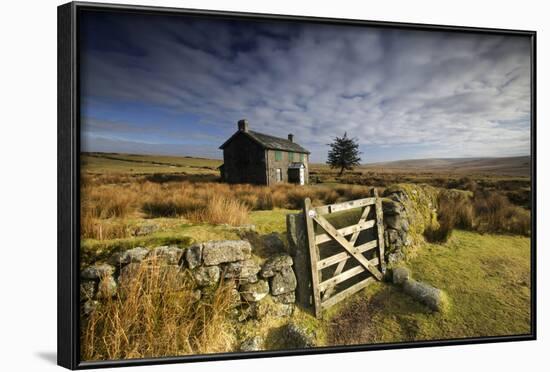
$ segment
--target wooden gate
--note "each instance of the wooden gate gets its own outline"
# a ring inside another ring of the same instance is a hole
[[[381,280],[385,271],[383,216],[381,201],[377,194],[376,189],[372,189],[372,197],[312,208],[310,198],[305,199],[304,206],[304,212],[310,257],[314,309],[316,317],[321,317],[321,312],[362,289],[375,280]],[[358,216],[357,222],[350,225],[340,226],[336,223],[328,221],[333,217],[335,221],[339,216],[352,213]],[[332,266],[337,266],[333,271]]]

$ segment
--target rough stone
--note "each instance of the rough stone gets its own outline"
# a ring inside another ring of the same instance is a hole
[[[108,275],[110,276],[105,276],[99,281],[97,293],[97,298],[100,299],[105,299],[110,298],[116,295],[117,289],[117,283],[113,277],[114,276]]]
[[[223,266],[224,278],[247,279],[256,275],[260,271],[261,267],[257,263],[250,259],[242,261],[231,262]]]
[[[383,196],[388,198],[399,203],[409,199],[405,191],[397,185],[393,185],[384,190]]]
[[[155,224],[149,223],[138,226],[135,231],[135,235],[138,236],[142,236],[149,235],[159,230],[159,226]]]
[[[393,277],[392,278],[393,283],[397,285],[402,285],[408,280],[411,278],[410,270],[404,267],[397,267],[392,270]]]
[[[287,317],[292,315],[294,308],[294,304],[285,304],[277,302],[265,300],[251,304],[251,317],[260,320],[266,318],[274,318]]]
[[[289,253],[293,256],[296,256],[298,252],[306,247],[305,225],[304,221],[303,214],[300,213],[296,214],[288,214],[286,218],[288,249]]]
[[[230,292],[231,307],[236,307],[240,306],[242,302],[240,293],[236,288],[232,288]]]
[[[287,267],[278,272],[274,275],[271,281],[271,293],[275,296],[287,293],[292,292],[296,289],[297,283],[296,277],[291,267]]]
[[[249,338],[243,341],[240,347],[240,351],[246,352],[257,351],[263,350],[263,346],[264,342],[263,338],[259,336],[254,336],[256,337]]]
[[[201,265],[202,261],[202,251],[203,245],[201,244],[197,244],[190,246],[185,252],[185,257],[187,264],[187,266],[191,269],[193,269]]]
[[[278,272],[280,272],[284,269],[293,266],[293,261],[292,257],[286,254],[281,254],[272,257],[266,261],[262,268],[260,275],[264,278],[269,278],[274,276]]]
[[[141,264],[139,263],[129,263],[129,264],[123,267],[120,271],[118,279],[119,285],[119,286],[123,287],[127,287],[128,286],[135,280],[136,276],[140,273],[141,269]]]
[[[109,264],[110,263],[116,266],[120,266],[128,264],[134,262],[140,262],[146,257],[149,252],[146,248],[140,247],[135,248],[113,254],[109,260]]]
[[[80,284],[80,301],[83,302],[88,300],[92,300],[94,298],[96,290],[96,282],[94,281],[89,280],[87,281],[82,281]]]
[[[288,348],[310,348],[316,346],[315,335],[309,332],[305,329],[301,327],[294,323],[288,323],[283,329],[282,335],[283,335],[285,342],[285,346]]]
[[[193,301],[197,302],[198,301],[202,298],[202,291],[198,289],[196,289],[192,291],[192,297]]]
[[[115,272],[115,268],[108,264],[97,264],[86,267],[85,269],[81,271],[81,276],[83,279],[94,280],[98,280],[105,276],[111,275]]]
[[[218,283],[220,278],[220,270],[218,266],[202,266],[195,269],[193,273],[195,279],[198,286],[203,287],[210,286],[214,285]]]
[[[241,277],[237,278],[236,282],[238,285],[242,285],[247,284],[257,283],[259,279],[257,274],[246,277]]]
[[[204,264],[208,266],[224,263],[245,260],[251,258],[251,246],[249,242],[244,240],[225,240],[223,241],[210,241],[203,244],[203,252],[202,252]]]
[[[248,320],[252,318],[254,314],[254,309],[252,305],[255,303],[251,303],[250,305],[246,306],[241,306],[240,308],[236,308],[236,315],[237,319],[239,322],[243,322]]]
[[[96,310],[99,305],[99,302],[94,300],[87,300],[82,306],[82,312],[85,316],[89,316],[92,312]]]
[[[177,265],[181,263],[183,253],[182,249],[175,246],[162,246],[154,248],[150,253],[150,256],[153,257],[170,265]]]
[[[390,244],[395,244],[400,238],[398,231],[393,229],[387,229],[388,236],[388,240]]]
[[[403,291],[427,306],[434,311],[445,312],[449,309],[449,303],[447,295],[441,290],[422,282],[410,279],[403,283]]]
[[[402,219],[400,215],[388,215],[390,216],[385,216],[384,221],[387,228],[396,229],[396,230],[401,228],[402,223]]]
[[[291,304],[295,303],[296,299],[295,293],[296,292],[293,291],[279,295],[276,295],[272,296],[273,300],[280,303],[287,304]]]
[[[390,216],[399,215],[404,212],[404,208],[402,204],[394,200],[389,199],[385,198],[382,202],[383,213],[384,217]]]
[[[255,283],[251,283],[245,284],[240,287],[240,291],[242,296],[245,301],[252,302],[257,302],[261,300],[268,295],[269,291],[269,285],[267,281],[263,280],[259,280]]]

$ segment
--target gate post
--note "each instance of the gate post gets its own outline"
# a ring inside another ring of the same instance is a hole
[[[304,200],[304,210],[303,215],[304,215],[307,234],[307,241],[309,250],[310,258],[312,282],[315,283],[320,283],[319,272],[317,264],[319,260],[319,253],[317,245],[315,243],[315,234],[312,216],[315,212],[311,207],[311,201],[309,197]],[[319,289],[317,285],[312,285],[313,295],[313,300],[315,316],[319,319],[321,316],[321,298]]]
[[[308,311],[312,311],[313,305],[311,269],[305,219],[303,213],[289,214],[286,217],[287,233],[287,239],[289,247],[289,253],[293,259],[293,267],[297,278],[296,299],[296,303]]]
[[[384,235],[384,225],[383,216],[382,201],[378,194],[377,190],[374,186],[371,192],[372,196],[376,198],[375,208],[376,216],[377,233],[378,245],[378,253],[382,275],[386,273],[385,253],[385,249],[384,244],[385,244]]]

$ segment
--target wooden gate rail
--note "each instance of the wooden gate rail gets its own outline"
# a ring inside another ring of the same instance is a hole
[[[304,214],[310,258],[314,308],[316,317],[320,317],[322,311],[364,288],[374,280],[381,280],[385,271],[383,218],[381,201],[377,194],[376,189],[372,189],[372,197],[352,201],[317,207],[312,207],[310,198],[304,200]],[[337,229],[323,216],[330,214],[358,208],[363,208],[359,221],[355,224]],[[336,242],[343,251],[328,257],[320,259],[319,245],[331,241]],[[337,293],[334,293],[337,285],[366,271],[370,276]],[[361,232],[376,227],[375,239],[356,246],[355,245]],[[320,271],[334,265],[337,265],[332,277],[323,280]],[[377,257],[368,260],[363,254],[377,248]],[[347,263],[350,259],[358,262],[358,265],[343,271]],[[373,206],[375,211],[375,220],[366,220]],[[320,226],[323,232],[315,233],[315,225]],[[351,234],[350,240],[345,238]]]

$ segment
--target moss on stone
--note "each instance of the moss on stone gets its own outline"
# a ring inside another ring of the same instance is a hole
[[[385,197],[390,199],[397,198],[404,206],[410,226],[409,235],[411,245],[414,249],[424,242],[424,231],[429,228],[436,228],[439,226],[437,220],[437,199],[440,191],[436,188],[425,184],[396,184],[387,188],[384,193]]]

